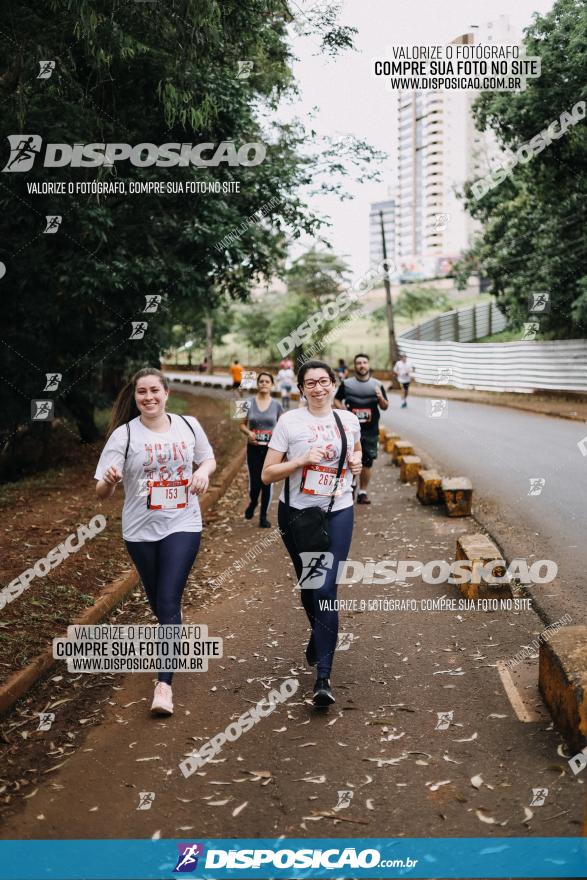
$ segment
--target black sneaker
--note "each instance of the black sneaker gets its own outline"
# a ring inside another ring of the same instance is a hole
[[[252,519],[255,510],[255,506],[251,504],[249,504],[244,513],[245,519],[249,520]]]
[[[262,528],[271,528],[271,524],[269,520],[265,517],[261,517],[259,523],[259,527]]]
[[[305,654],[308,665],[312,667],[317,664],[317,658],[314,641],[314,637],[312,634],[306,647]]]
[[[315,706],[322,707],[326,707],[336,702],[330,686],[330,679],[323,677],[318,677],[314,687],[313,702]]]

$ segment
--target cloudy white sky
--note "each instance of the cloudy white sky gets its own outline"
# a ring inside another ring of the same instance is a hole
[[[370,59],[388,57],[385,50],[391,44],[437,45],[447,43],[459,34],[469,31],[472,25],[485,23],[505,14],[519,34],[532,21],[533,13],[544,13],[552,8],[553,0],[447,0],[344,0],[341,18],[342,23],[357,27],[356,52],[346,52],[333,61],[317,55],[317,43],[313,39],[297,37],[293,40],[294,51],[299,60],[293,68],[301,91],[300,100],[285,111],[285,116],[296,115],[306,118],[313,107],[320,108],[312,127],[324,134],[352,134],[365,138],[372,146],[389,154],[382,183],[349,184],[349,190],[356,197],[343,203],[331,197],[316,197],[312,203],[314,208],[330,217],[333,225],[327,236],[337,253],[345,255],[355,274],[361,274],[368,266],[368,215],[370,202],[389,197],[395,180],[396,120],[394,96],[372,77],[370,71]],[[299,16],[316,4],[315,0],[297,0],[293,4]]]

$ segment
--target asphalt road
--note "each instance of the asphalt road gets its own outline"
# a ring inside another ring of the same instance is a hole
[[[383,583],[340,584],[338,596],[348,604],[339,613],[344,636],[336,653],[332,677],[337,703],[325,712],[314,710],[309,702],[315,674],[303,657],[309,632],[292,569],[276,529],[260,531],[256,519],[244,520],[247,480],[244,468],[206,521],[202,547],[184,595],[184,622],[206,624],[210,635],[223,638],[223,657],[211,661],[207,672],[177,675],[174,681],[175,716],[153,720],[148,714],[153,673],[75,675],[62,668],[32,692],[21,717],[15,714],[6,732],[9,751],[2,771],[20,782],[0,804],[0,837],[24,839],[169,839],[165,858],[171,872],[178,853],[174,841],[248,837],[479,837],[494,845],[509,837],[578,836],[585,809],[585,781],[568,768],[567,753],[541,704],[534,659],[527,680],[514,691],[527,713],[522,718],[500,676],[500,663],[512,658],[543,629],[532,610],[435,609],[429,604],[441,598],[459,600],[458,590],[445,584],[426,585],[419,578]],[[419,505],[412,485],[402,484],[385,454],[375,464],[370,507],[358,506],[350,558],[356,561],[452,559],[457,538],[471,527],[468,519],[448,519],[441,510]],[[215,756],[186,778],[178,764],[288,679],[299,687],[275,712],[224,743]],[[153,623],[146,601],[140,592],[118,609],[110,623]],[[51,732],[37,731],[39,710],[56,713]],[[268,516],[276,524],[277,491]],[[149,806],[140,808],[141,791],[150,796]],[[533,804],[535,791],[544,794],[544,803]]]
[[[391,407],[383,415],[383,423],[413,443],[426,462],[435,464],[444,476],[470,476],[474,489],[474,514],[492,533],[509,559],[519,557],[555,560],[559,567],[558,578],[553,584],[533,587],[531,591],[535,606],[543,618],[551,622],[568,612],[576,624],[585,622],[587,608],[584,597],[587,556],[585,491],[587,487],[587,456],[582,455],[577,443],[587,436],[587,424],[513,409],[449,400],[442,417],[430,417],[431,399],[412,397],[406,410],[399,407],[399,395],[391,393]],[[545,481],[539,494],[530,495],[531,482],[537,478]]]

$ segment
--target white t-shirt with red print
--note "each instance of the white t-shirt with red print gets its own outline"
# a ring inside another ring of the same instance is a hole
[[[288,461],[303,455],[313,446],[325,448],[325,457],[318,465],[336,469],[340,458],[341,450],[341,441],[338,428],[332,412],[325,417],[312,415],[306,406],[287,412],[280,418],[275,427],[268,447],[286,454]],[[343,464],[346,474],[341,493],[335,497],[332,511],[340,510],[353,505],[352,486],[352,478],[349,470],[348,457],[353,454],[355,443],[360,441],[361,432],[359,420],[352,412],[337,409],[337,414],[340,418],[347,438],[347,461]],[[304,468],[299,468],[290,475],[290,506],[299,509],[315,506],[327,509],[330,502],[330,495],[310,494],[300,490]],[[279,501],[285,501],[283,489]]]
[[[193,472],[193,463],[199,465],[205,460],[213,458],[214,454],[203,429],[193,416],[185,416],[194,432],[179,415],[170,414],[171,424],[167,432],[155,432],[144,426],[138,416],[129,422],[130,440],[126,462],[124,457],[128,439],[127,426],[123,425],[116,429],[109,438],[102,452],[95,473],[95,480],[101,479],[108,467],[114,465],[122,472],[125,500],[122,515],[123,538],[128,541],[158,541],[175,532],[198,532],[202,530],[202,519],[197,496],[187,492],[188,502],[186,508],[172,509],[149,509],[147,505],[147,480],[164,481],[191,480]]]

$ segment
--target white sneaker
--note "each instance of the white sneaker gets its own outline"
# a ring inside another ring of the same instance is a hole
[[[155,687],[153,700],[151,708],[151,713],[157,715],[169,715],[173,714],[172,687],[164,682],[158,682]]]

